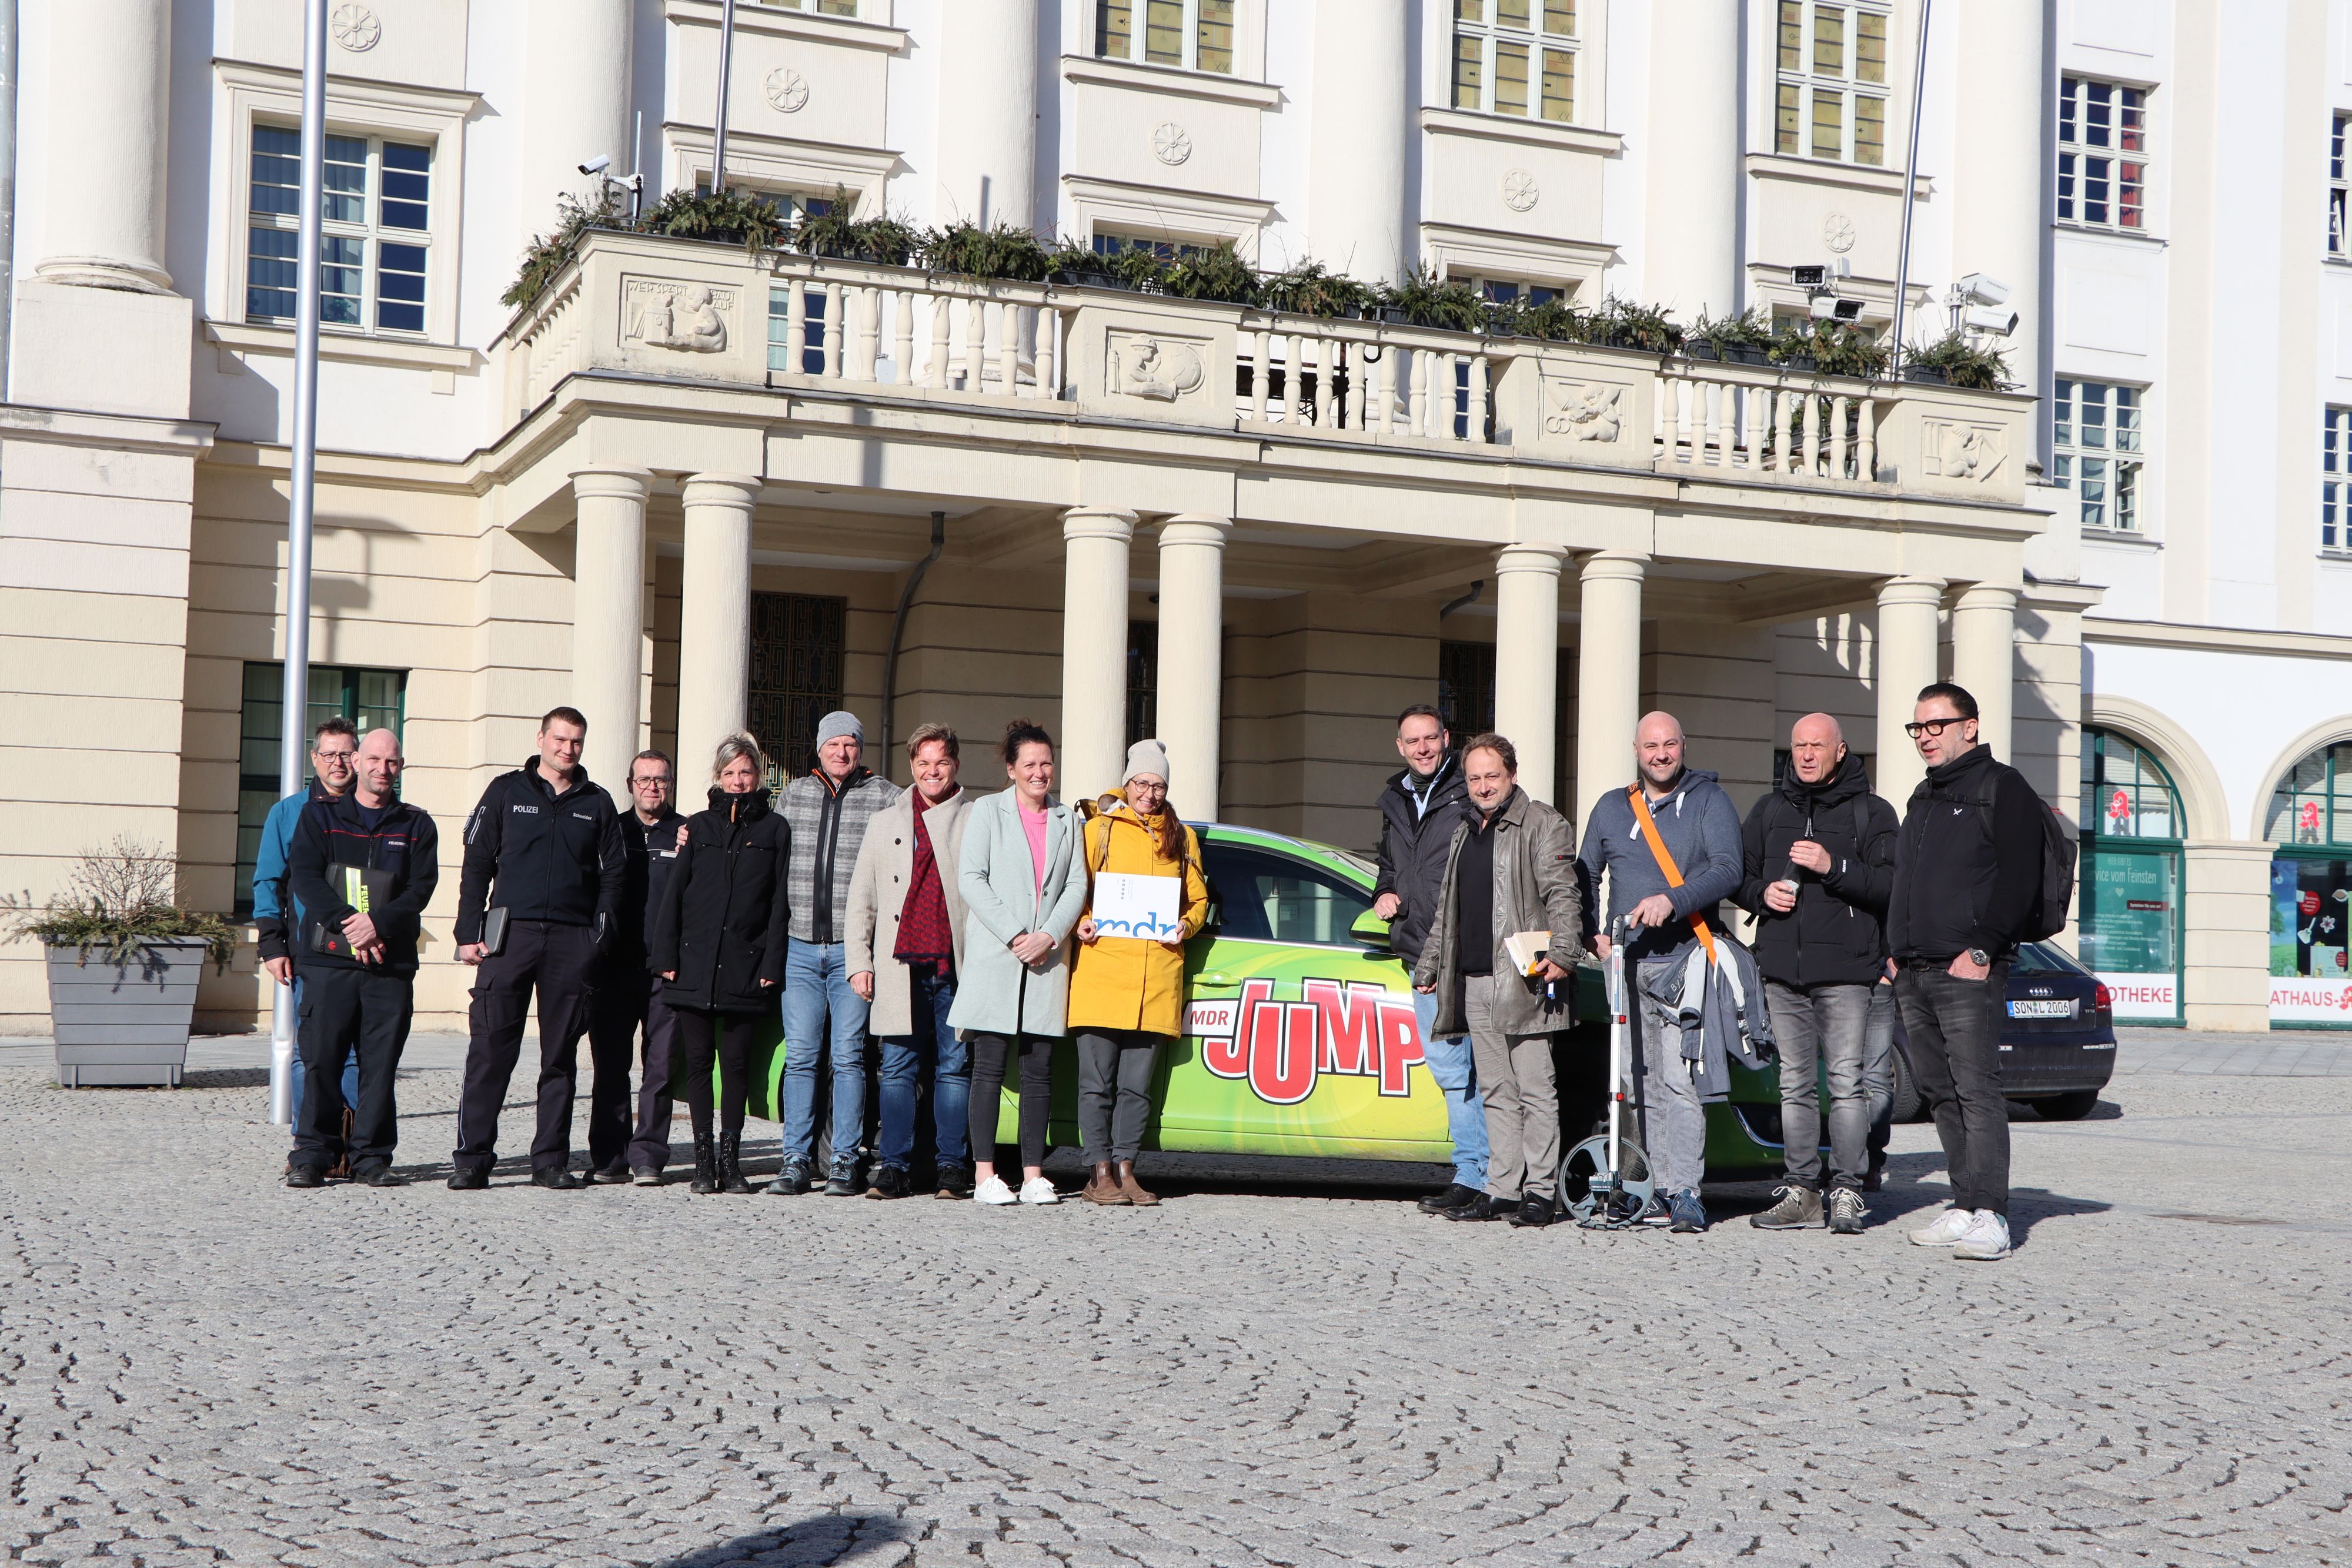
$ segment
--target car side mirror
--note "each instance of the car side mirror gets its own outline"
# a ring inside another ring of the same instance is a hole
[[[1350,925],[1350,938],[1369,948],[1382,951],[1391,950],[1391,926],[1390,922],[1380,917],[1374,910],[1368,909]]]

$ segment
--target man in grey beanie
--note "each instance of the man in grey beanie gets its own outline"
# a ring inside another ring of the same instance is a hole
[[[820,719],[812,771],[786,783],[781,809],[792,833],[787,887],[791,908],[790,941],[782,1009],[786,1040],[781,1172],[767,1192],[802,1195],[813,1186],[815,1100],[820,1062],[830,1058],[833,1075],[831,1150],[824,1187],[828,1197],[858,1195],[857,1152],[865,1124],[868,1003],[851,986],[844,953],[853,873],[870,820],[901,794],[897,787],[862,767],[863,728],[856,715],[837,709]]]

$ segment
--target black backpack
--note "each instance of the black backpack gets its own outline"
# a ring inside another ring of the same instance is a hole
[[[2039,890],[2035,902],[2030,905],[2017,938],[2021,941],[2042,941],[2063,931],[2073,902],[2079,854],[2077,841],[2059,814],[2036,795],[2042,834]],[[1985,811],[1989,832],[2000,774],[2005,769],[1998,766],[1983,768],[1976,801]]]

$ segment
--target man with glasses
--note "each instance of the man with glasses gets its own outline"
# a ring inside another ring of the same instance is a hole
[[[304,808],[312,801],[340,799],[352,788],[358,738],[352,723],[338,715],[318,723],[310,753],[312,779],[309,786],[276,801],[265,820],[253,875],[253,909],[262,967],[278,985],[290,987],[297,1018],[303,999],[303,986],[296,972],[288,931],[300,929],[300,910],[289,903],[286,886],[289,857],[295,829]],[[305,1066],[299,1048],[289,1067],[291,1121],[299,1136],[299,1114],[305,1091]],[[358,1101],[358,1061],[355,1054],[344,1069],[341,1084],[344,1105],[354,1106]]]
[[[2000,1078],[2000,1046],[2006,982],[2016,945],[2040,899],[2046,806],[2015,769],[1994,759],[1979,739],[1978,704],[1965,688],[1941,681],[1922,689],[1906,729],[1928,771],[1911,795],[1896,844],[1887,933],[1895,991],[1909,1046],[1909,1061],[1938,1131],[1953,1187],[1954,1207],[1909,1237],[1916,1245],[1950,1248],[1959,1259],[1997,1261],[2010,1254],[2008,1103]]]
[[[597,986],[591,1009],[589,1038],[594,1073],[588,1137],[592,1181],[658,1186],[669,1157],[671,1057],[679,1020],[662,998],[662,982],[646,966],[646,938],[677,857],[677,839],[686,821],[673,807],[673,763],[664,752],[646,749],[633,758],[627,781],[631,810],[620,816],[625,867],[614,954]],[[631,1058],[640,1027],[643,1030],[642,1076],[633,1127],[628,1090]]]

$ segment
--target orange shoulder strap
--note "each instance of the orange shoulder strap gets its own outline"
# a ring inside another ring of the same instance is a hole
[[[1677,865],[1661,837],[1640,785],[1636,783],[1629,788],[1629,798],[1633,814],[1650,850],[1671,887],[1679,888],[1685,883]],[[1695,913],[1689,920],[1711,963],[1717,957],[1708,924]]]

